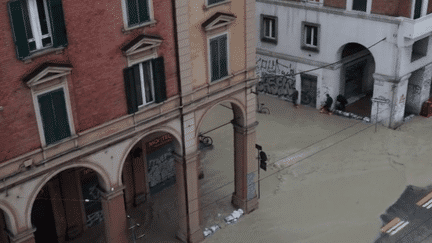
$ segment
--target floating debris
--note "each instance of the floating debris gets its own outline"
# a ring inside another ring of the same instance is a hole
[[[214,234],[217,230],[221,228],[219,225],[215,225],[213,226],[209,227],[211,228],[205,228],[203,233],[205,238],[206,237],[207,237]]]
[[[230,215],[225,218],[225,222],[228,224],[233,224],[237,222],[238,218],[240,218],[243,213],[244,213],[242,209],[237,209],[239,210],[234,210],[234,212]]]
[[[413,114],[410,115],[404,118],[404,122],[406,122],[412,119],[415,115]]]

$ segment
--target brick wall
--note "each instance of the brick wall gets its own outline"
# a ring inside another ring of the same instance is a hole
[[[5,107],[0,113],[0,133],[2,137],[0,141],[0,162],[7,160],[40,147],[40,141],[30,89],[22,82],[21,78],[46,61],[70,63],[74,66],[68,81],[76,132],[81,132],[127,114],[127,109],[123,76],[123,69],[127,67],[127,60],[122,54],[120,48],[141,33],[157,35],[163,38],[163,42],[159,48],[158,56],[164,56],[168,98],[178,94],[175,55],[175,44],[173,31],[172,8],[170,0],[163,0],[153,1],[156,25],[152,27],[143,27],[125,34],[121,31],[123,27],[123,15],[120,1],[63,1],[63,7],[68,37],[68,45],[62,54],[51,53],[34,59],[31,63],[26,64],[16,58],[15,50],[7,8],[7,0],[0,0],[0,38],[3,42],[0,46],[0,106]]]
[[[337,8],[341,9],[345,9],[346,7],[346,0],[324,0],[324,6],[329,7]]]
[[[428,5],[427,14],[432,13],[432,0],[429,0]]]
[[[398,12],[398,16],[410,18],[411,16],[411,0],[399,0]]]
[[[400,0],[381,0],[379,1],[372,1],[372,4],[371,13],[378,14],[386,15],[391,16],[397,16],[398,14],[398,5]]]
[[[372,6],[371,13],[397,17],[400,16],[406,17],[410,17],[411,11],[411,1],[409,0],[381,0],[379,1],[372,1]]]

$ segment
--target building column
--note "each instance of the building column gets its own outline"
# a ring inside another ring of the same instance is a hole
[[[145,155],[146,157],[145,148],[143,148],[141,156],[137,158],[132,159],[133,177],[134,177],[135,187],[135,195],[134,202],[135,206],[137,206],[146,201],[146,193],[148,192],[147,188],[146,175],[146,162]],[[141,147],[145,147],[146,146],[139,146]]]
[[[124,201],[123,194],[124,186],[119,187],[110,192],[103,194],[102,199],[102,205],[105,224],[105,230],[106,242],[109,243],[128,242],[127,220]]]
[[[392,77],[387,76],[378,74],[375,73],[373,76],[375,80],[374,83],[374,94],[372,106],[371,116],[371,120],[373,123],[377,122],[391,128],[395,128],[402,124],[404,116],[406,100],[408,81],[411,74],[408,74],[396,80]],[[377,102],[378,99],[381,102]]]
[[[35,243],[34,232],[37,230],[34,228],[31,229],[23,230],[14,235],[10,235],[10,239],[11,243]]]
[[[243,209],[245,213],[249,213],[258,208],[258,199],[256,189],[256,184],[258,180],[257,175],[258,170],[257,151],[255,147],[256,139],[256,126],[259,124],[256,121],[248,126],[244,127],[238,124],[233,119],[232,123],[234,128],[234,136],[235,180],[235,191],[232,197],[232,203],[235,207]]]
[[[179,216],[179,230],[176,237],[185,242],[201,242],[204,238],[200,225],[200,218],[201,212],[199,200],[199,196],[198,167],[198,153],[195,152],[185,157],[185,163],[182,157],[176,154],[173,154],[176,162],[176,183],[178,194]]]

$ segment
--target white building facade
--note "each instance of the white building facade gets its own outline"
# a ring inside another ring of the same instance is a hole
[[[299,91],[299,100],[302,104],[319,108],[325,100],[328,93],[334,100],[333,107],[339,94],[345,96],[357,112],[389,127],[398,127],[403,121],[404,116],[411,114],[419,115],[423,104],[431,96],[430,87],[432,72],[432,48],[428,48],[432,29],[432,15],[428,14],[431,3],[413,0],[407,8],[411,7],[411,12],[396,10],[392,12],[382,10],[385,6],[371,0],[367,1],[304,1],[257,0],[256,15],[259,40],[257,46],[257,69],[262,78],[257,87],[259,91],[281,96],[289,99],[294,87]]]

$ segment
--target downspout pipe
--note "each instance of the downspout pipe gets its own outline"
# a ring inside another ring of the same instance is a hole
[[[178,35],[177,30],[176,9],[176,5],[175,0],[171,0],[172,6],[172,11],[174,30],[175,55],[176,57],[176,67],[177,79],[179,96],[180,98],[179,103],[180,117],[181,131],[181,135],[182,143],[181,141],[182,156],[183,178],[185,198],[186,204],[186,231],[187,229],[186,236],[186,241],[190,243],[190,238],[191,232],[190,232],[188,199],[187,178],[186,155],[185,138],[184,123],[183,116],[184,118],[183,97],[182,88],[180,76],[180,69],[179,50]]]

